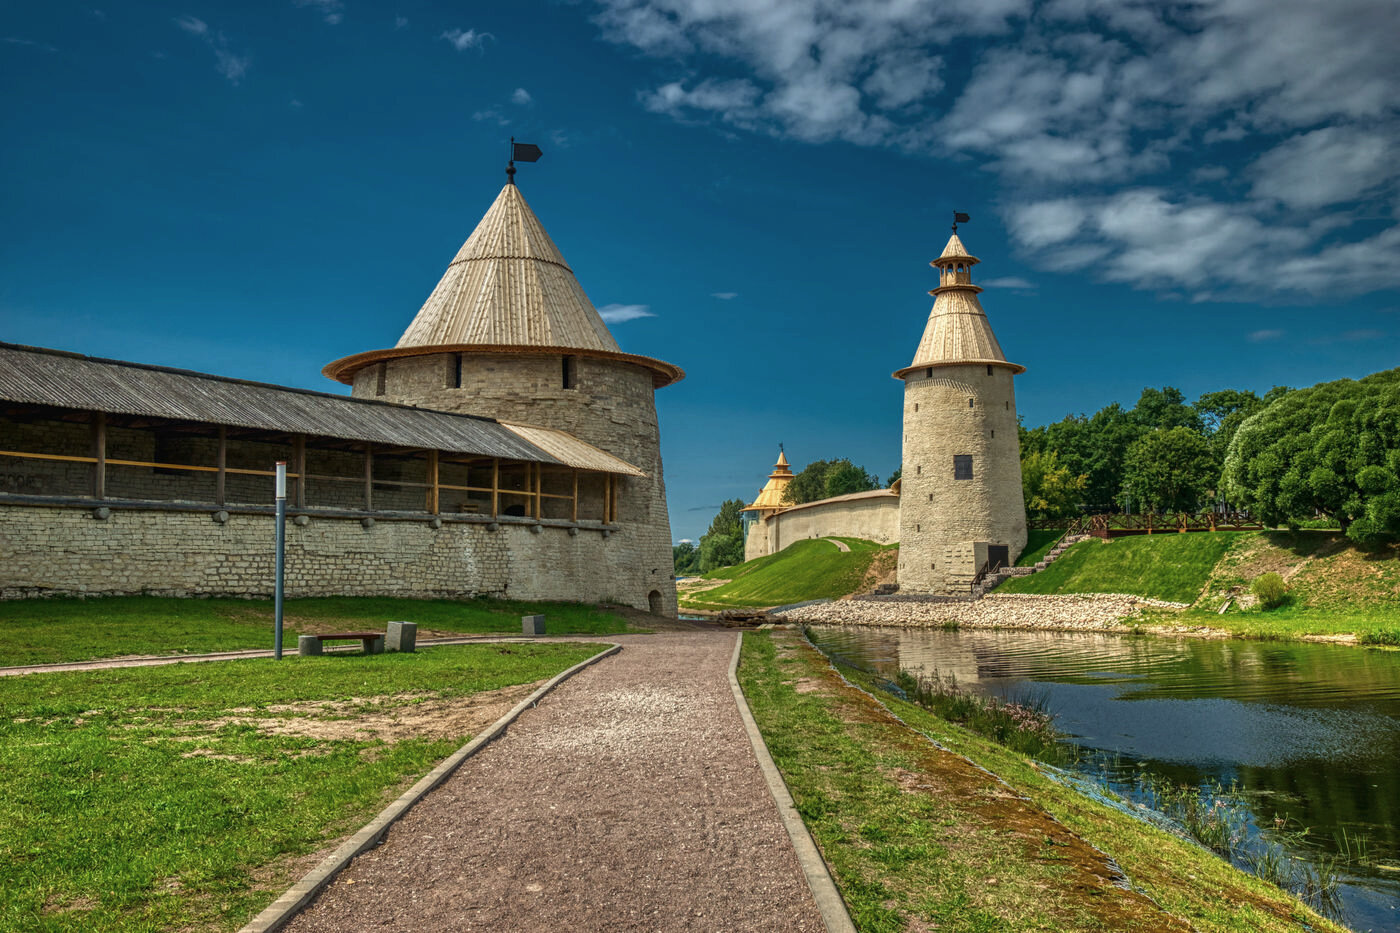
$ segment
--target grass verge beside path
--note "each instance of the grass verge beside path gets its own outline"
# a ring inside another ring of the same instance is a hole
[[[596,654],[600,646],[573,644],[437,646],[412,654],[250,660],[0,678],[0,929],[37,931],[236,930],[311,866],[305,858],[362,825],[406,787],[528,694],[528,687]]]
[[[1095,539],[1076,544],[1045,569],[1031,576],[1011,578],[997,588],[996,593],[1123,593],[1189,604],[1195,602],[1212,570],[1227,550],[1243,532],[1215,532],[1211,533],[1171,534],[1117,538],[1108,543]]]
[[[54,663],[133,655],[189,654],[272,647],[273,606],[271,600],[203,599],[133,596],[80,599],[61,597],[0,602],[0,666]],[[284,615],[284,643],[295,649],[296,634],[381,628],[391,619],[417,622],[421,638],[426,632],[459,633],[519,633],[521,615],[545,613],[550,634],[611,634],[627,631],[627,622],[619,615],[591,605],[483,599],[466,600],[333,597],[286,600]]]
[[[793,631],[745,633],[739,678],[761,731],[805,821],[823,851],[858,929],[867,933],[936,929],[943,931],[1127,930],[1198,930],[1204,933],[1342,931],[1292,898],[1194,846],[1097,803],[1046,777],[1033,762],[893,697],[882,697],[889,710],[841,682],[822,657]],[[1113,884],[1110,857],[1120,866],[1136,890],[1125,891]],[[929,737],[957,754],[940,752]]]
[[[817,539],[799,541],[777,553],[732,567],[720,568],[705,575],[706,579],[723,579],[731,581],[716,588],[680,595],[683,608],[713,610],[740,607],[768,607],[825,598],[837,598],[857,591],[877,554],[895,547],[854,538],[836,538],[851,549],[843,552],[829,540]]]
[[[1015,562],[1016,567],[1032,566],[1047,555],[1054,545],[1065,533],[1065,529],[1032,529],[1028,531],[1027,543],[1022,553]]]

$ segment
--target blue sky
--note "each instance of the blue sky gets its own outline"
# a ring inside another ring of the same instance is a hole
[[[1111,0],[920,2],[909,0],[602,0],[451,3],[326,0],[83,4],[53,0],[0,11],[0,339],[333,391],[318,370],[332,358],[393,345],[499,188],[509,135],[541,145],[543,161],[521,167],[520,186],[600,309],[625,350],[680,364],[689,378],[658,394],[674,537],[698,538],[722,499],[755,495],[782,440],[794,464],[846,455],[884,478],[899,464],[901,387],[888,374],[908,363],[921,334],[952,209],[971,213],[963,240],[978,257],[983,304],[1009,358],[1029,368],[1018,380],[1018,408],[1030,426],[1136,397],[1144,385],[1175,385],[1187,394],[1354,377],[1400,364],[1400,55],[1400,5],[1388,0],[1225,0],[1169,4]]]

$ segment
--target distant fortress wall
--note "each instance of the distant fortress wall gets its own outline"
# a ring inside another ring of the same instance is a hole
[[[764,550],[749,554],[758,548],[746,547],[746,560],[780,551],[797,541],[825,537],[853,537],[885,544],[897,543],[899,539],[899,495],[888,489],[836,497],[791,507],[770,516],[754,525],[749,532],[749,541],[755,544],[762,543]]]

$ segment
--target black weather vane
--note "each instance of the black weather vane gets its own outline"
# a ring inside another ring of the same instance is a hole
[[[958,228],[958,224],[970,222],[970,215],[966,213],[954,210],[954,221],[952,227],[952,232],[956,235]]]
[[[517,143],[514,137],[511,137],[511,156],[506,171],[509,184],[514,185],[514,176],[516,172],[515,161],[530,162],[537,162],[540,158],[543,152],[537,145],[528,143]]]

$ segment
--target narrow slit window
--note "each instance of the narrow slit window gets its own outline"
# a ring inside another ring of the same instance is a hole
[[[384,396],[386,389],[386,377],[387,363],[381,362],[377,366],[375,396]]]
[[[975,408],[974,407],[974,399],[969,397],[968,401],[968,405],[969,409]]]
[[[992,365],[988,364],[986,368],[987,370],[987,375],[989,376],[993,375],[993,369]]]
[[[562,371],[562,387],[565,389],[574,389],[577,385],[577,357],[570,355],[563,356]]]
[[[973,480],[973,467],[971,455],[954,455],[954,480]]]

